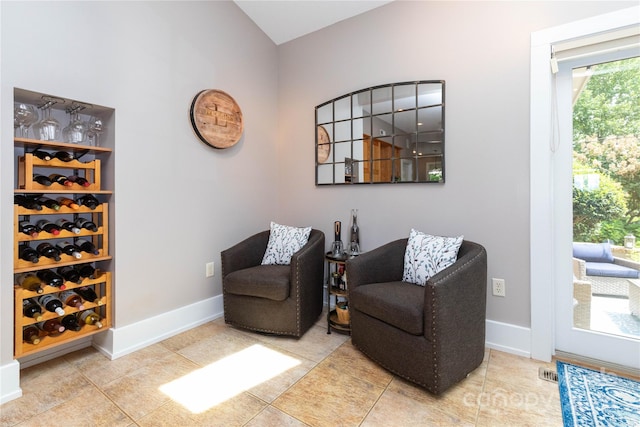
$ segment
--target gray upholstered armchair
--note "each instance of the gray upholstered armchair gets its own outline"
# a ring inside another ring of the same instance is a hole
[[[234,326],[266,333],[301,337],[314,323],[322,312],[323,304],[323,283],[325,238],[321,231],[312,229],[307,244],[291,256],[291,265],[261,265],[262,258],[267,247],[270,231],[268,230],[255,234],[221,253],[222,263],[222,278],[225,322]]]
[[[487,257],[485,249],[481,245],[468,241],[463,241],[454,264],[430,278],[424,287],[402,281],[404,265],[404,256],[407,239],[399,239],[347,261],[352,343],[362,352],[388,370],[438,395],[465,377],[481,364],[484,356],[487,272]]]

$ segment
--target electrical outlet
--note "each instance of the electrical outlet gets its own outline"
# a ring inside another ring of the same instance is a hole
[[[214,262],[210,262],[206,264],[206,277],[210,277],[214,276]]]
[[[506,288],[505,281],[506,280],[502,279],[493,278],[492,281],[492,292],[494,296],[506,297]]]

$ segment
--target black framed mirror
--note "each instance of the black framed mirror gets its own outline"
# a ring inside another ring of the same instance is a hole
[[[315,108],[316,142],[316,185],[403,183],[443,183],[445,176],[444,147],[445,135],[444,128],[445,82],[440,79],[387,84],[361,90],[344,95],[319,105]]]

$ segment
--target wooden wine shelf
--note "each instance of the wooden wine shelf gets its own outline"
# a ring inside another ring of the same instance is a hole
[[[94,209],[82,206],[75,210],[65,206],[57,210],[44,207],[40,210],[27,209],[14,204],[14,274],[57,268],[70,265],[89,264],[111,260],[109,253],[109,203],[102,203]],[[90,194],[108,196],[114,192],[103,188],[103,161],[111,165],[112,148],[69,143],[60,141],[47,141],[16,137],[13,146],[21,151],[17,156],[17,177],[14,187],[14,194],[54,195],[67,195],[70,199],[75,195]],[[52,336],[40,331],[40,343],[36,345],[23,341],[23,328],[38,323],[35,319],[23,316],[23,300],[41,295],[23,288],[14,283],[14,358],[20,358],[108,330],[112,325],[112,272],[96,270],[96,279],[85,278],[80,284],[65,281],[66,291],[85,286],[92,287],[98,296],[97,302],[83,301],[84,310],[92,310],[100,315],[103,328],[85,324],[79,332],[68,330],[57,336]],[[74,241],[76,237],[92,241],[99,253],[95,255],[83,252],[80,259],[63,254],[59,262],[42,256],[37,264],[19,258],[20,245],[29,244],[35,248],[39,242]],[[19,221],[26,220],[33,224],[48,217],[54,222],[60,217],[75,221],[79,217],[90,219],[99,228],[94,232],[84,229],[77,235],[64,229],[56,236],[42,230],[36,238],[20,232]],[[85,187],[74,183],[71,187],[54,183],[50,186],[41,185],[33,180],[34,173],[47,176],[52,173],[59,173],[65,176],[76,175],[86,179],[90,185]],[[14,101],[32,103],[33,99],[40,99],[43,94],[14,88]],[[75,307],[64,306],[65,315],[61,316],[43,309],[43,321],[81,312]],[[111,117],[115,110],[103,107],[93,106],[88,110],[90,115],[96,112],[102,115],[107,114]],[[52,156],[58,151],[73,153],[75,160],[64,162]],[[51,153],[52,160],[42,160],[32,154],[37,149]],[[61,292],[59,288],[43,285],[43,294],[53,294]]]
[[[32,318],[24,316],[22,312],[22,301],[29,298],[34,298],[41,295],[61,292],[57,287],[43,286],[44,294],[37,294],[36,292],[23,289],[15,285],[14,341],[14,356],[18,358],[60,345],[70,341],[91,335],[106,330],[112,326],[111,303],[112,298],[111,289],[111,272],[102,272],[100,276],[94,279],[86,279],[80,284],[65,282],[67,290],[91,285],[101,297],[99,304],[84,301],[85,310],[79,310],[74,307],[64,306],[65,315],[60,316],[52,312],[43,311],[43,321],[64,316],[86,310],[93,310],[101,317],[102,329],[92,325],[84,325],[80,331],[65,330],[61,335],[53,337],[49,336],[42,332],[40,336],[41,342],[36,345],[23,341],[22,332],[24,327],[39,322]]]
[[[37,237],[31,237],[19,232],[19,227],[20,217],[26,215],[22,212],[29,211],[31,216],[34,210],[26,209],[18,205],[14,205],[14,273],[38,270],[43,268],[58,267],[62,266],[110,259],[109,253],[108,232],[108,203],[103,203],[92,211],[92,221],[98,225],[98,231],[94,232],[83,230],[79,234],[75,234],[66,230],[62,230],[57,236],[46,232],[40,232]],[[20,243],[41,241],[48,240],[65,240],[72,239],[75,237],[83,237],[93,242],[100,254],[94,255],[82,251],[82,258],[77,259],[70,255],[62,254],[60,262],[44,257],[40,257],[39,262],[35,263],[24,260],[19,257],[19,253]],[[48,215],[65,213],[44,207],[42,211],[35,211],[39,215]],[[74,213],[78,212],[65,207],[65,208]]]
[[[68,162],[63,162],[57,159],[53,159],[48,161],[42,160],[29,153],[22,157],[19,157],[18,164],[18,188],[31,191],[40,192],[51,190],[68,191],[93,192],[101,190],[101,161],[97,159],[85,163],[75,160]],[[33,180],[34,172],[34,167],[53,168],[62,168],[77,171],[77,173],[91,184],[85,187],[75,183],[68,187],[55,183],[49,186],[43,185]]]

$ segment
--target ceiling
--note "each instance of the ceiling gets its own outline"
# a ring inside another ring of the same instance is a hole
[[[389,3],[394,0],[353,0],[347,1],[341,0],[233,0],[277,46],[294,39]]]

